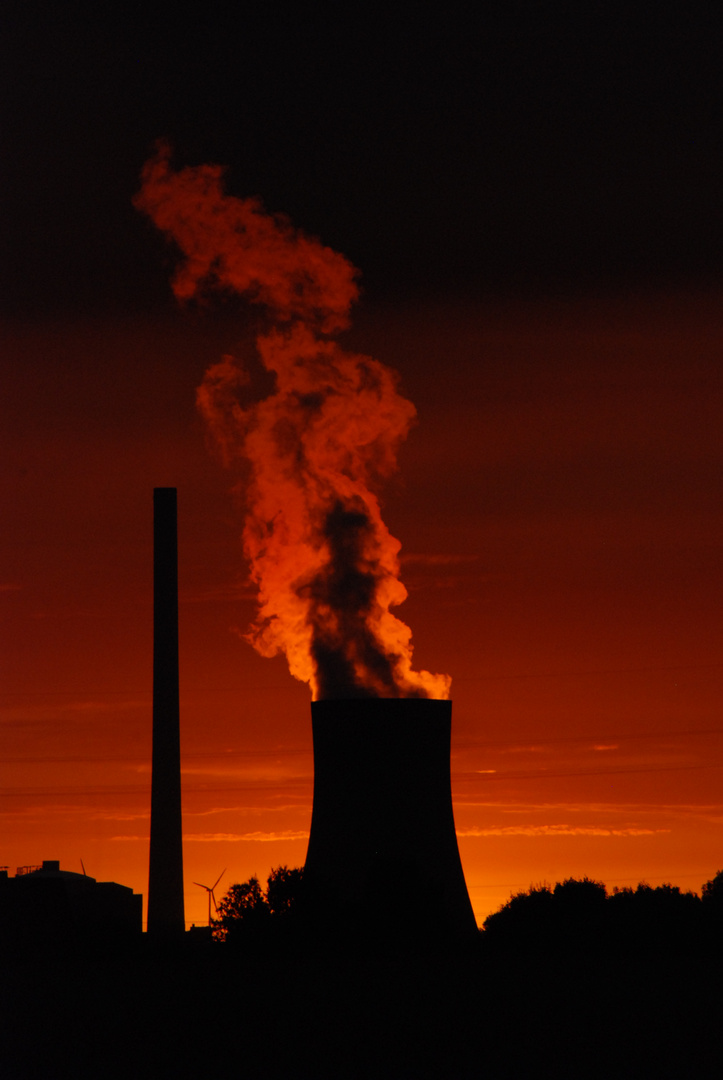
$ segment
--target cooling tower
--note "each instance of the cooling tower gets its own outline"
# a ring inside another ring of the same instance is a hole
[[[320,701],[312,704],[314,787],[312,820],[304,875],[305,907],[314,930],[385,942],[463,938],[476,934],[476,925],[463,874],[455,833],[450,780],[451,702],[425,699],[358,699]]]
[[[179,700],[177,534],[177,501],[175,488],[155,488],[154,493],[154,612],[152,780],[147,933],[158,940],[180,938],[185,929],[183,881]]]

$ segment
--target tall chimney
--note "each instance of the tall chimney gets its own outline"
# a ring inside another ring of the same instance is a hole
[[[426,699],[356,699],[319,701],[312,704],[314,764],[313,812],[304,877],[306,914],[316,931],[390,945],[471,937],[477,930],[459,855],[452,808],[450,772],[451,702]]]
[[[180,938],[185,929],[183,882],[179,690],[178,630],[177,513],[177,493],[175,488],[154,488],[154,616],[152,780],[147,933],[159,941]]]

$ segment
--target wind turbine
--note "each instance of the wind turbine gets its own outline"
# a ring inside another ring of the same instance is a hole
[[[207,891],[208,895],[208,924],[210,928],[212,922],[211,909],[212,898],[215,911],[219,910],[215,898],[214,891],[226,871],[225,867],[212,887],[196,882],[192,882]]]

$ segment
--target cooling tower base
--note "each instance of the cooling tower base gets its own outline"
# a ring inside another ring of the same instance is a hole
[[[357,699],[313,702],[314,794],[312,821],[304,875],[305,919],[317,934],[396,942],[473,937],[477,929],[461,866],[455,830],[450,785],[451,702],[422,699]]]

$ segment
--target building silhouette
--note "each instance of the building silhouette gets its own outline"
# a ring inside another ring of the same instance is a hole
[[[121,945],[139,939],[142,931],[142,895],[134,893],[131,888],[112,882],[100,882],[90,876],[60,869],[59,860],[46,860],[41,865],[19,867],[14,876],[10,876],[7,868],[0,868],[0,938],[4,952],[23,953],[41,950],[67,949],[85,945]]]

